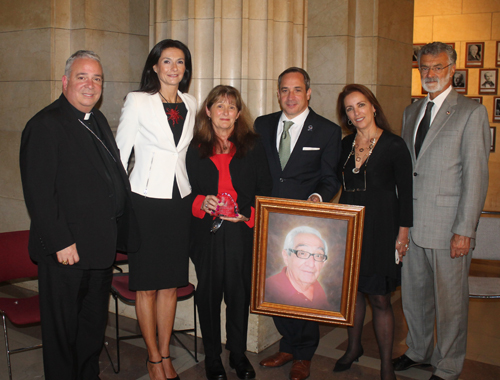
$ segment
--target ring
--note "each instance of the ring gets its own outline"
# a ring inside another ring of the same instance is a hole
[[[66,260],[65,260],[61,262],[63,265],[68,265],[68,261]]]

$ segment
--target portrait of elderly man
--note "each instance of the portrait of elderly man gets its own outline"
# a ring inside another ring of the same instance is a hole
[[[464,76],[462,72],[455,72],[454,76],[453,77],[453,87],[458,88],[463,88],[465,87],[465,83]]]
[[[328,247],[326,242],[321,235],[316,229],[306,226],[301,226],[293,229],[286,236],[283,249],[281,253],[285,265],[279,273],[269,277],[266,281],[265,299],[267,302],[278,303],[293,306],[321,309],[331,309],[324,290],[318,279],[321,272],[328,258]]]
[[[495,83],[494,72],[490,71],[485,71],[483,75],[483,81],[481,85],[482,88],[493,88],[495,87]]]
[[[479,61],[481,60],[481,56],[480,45],[472,44],[468,46],[469,47],[467,59],[469,61]]]

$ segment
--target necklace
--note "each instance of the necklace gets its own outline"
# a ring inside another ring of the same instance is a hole
[[[369,150],[368,153],[364,155],[363,160],[364,158],[365,167],[365,169],[367,165],[370,157],[372,153],[373,149],[376,144],[378,137],[376,136],[369,140],[370,143],[368,147]],[[356,157],[356,137],[355,137],[352,144],[352,148],[350,153],[346,160],[344,166],[344,170],[348,161],[353,154],[355,158],[356,163],[361,161],[361,157],[360,156]],[[355,166],[352,170],[353,174],[357,174],[360,172],[360,168],[359,168]],[[364,147],[358,150],[363,153],[364,149]]]
[[[160,96],[164,99],[166,103],[177,103],[178,95],[176,92],[176,96],[173,102],[170,101],[165,98],[161,92],[160,90],[159,92]]]

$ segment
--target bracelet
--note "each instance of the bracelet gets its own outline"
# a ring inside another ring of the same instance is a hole
[[[405,244],[404,244],[398,240],[397,239],[397,243],[405,247],[406,248],[408,248],[409,239],[408,242]]]

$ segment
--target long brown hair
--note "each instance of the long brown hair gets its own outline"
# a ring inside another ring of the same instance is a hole
[[[349,124],[344,103],[346,97],[352,93],[357,92],[362,93],[374,107],[376,111],[375,124],[380,128],[385,131],[391,132],[391,128],[380,104],[370,89],[363,85],[359,84],[349,84],[344,87],[338,98],[337,105],[337,113],[338,119],[342,127],[346,130],[352,132],[356,130],[354,126]]]
[[[206,109],[210,109],[215,104],[222,98],[228,98],[234,101],[237,108],[240,113],[238,118],[235,122],[233,132],[229,139],[236,146],[236,151],[235,156],[239,158],[245,156],[248,150],[252,148],[257,135],[254,130],[249,112],[241,97],[239,92],[235,87],[224,85],[218,85],[211,90],[197,114],[195,124],[193,143],[198,146],[201,158],[209,157],[213,155],[216,147],[220,144],[220,142],[214,131],[211,121],[206,112]]]

